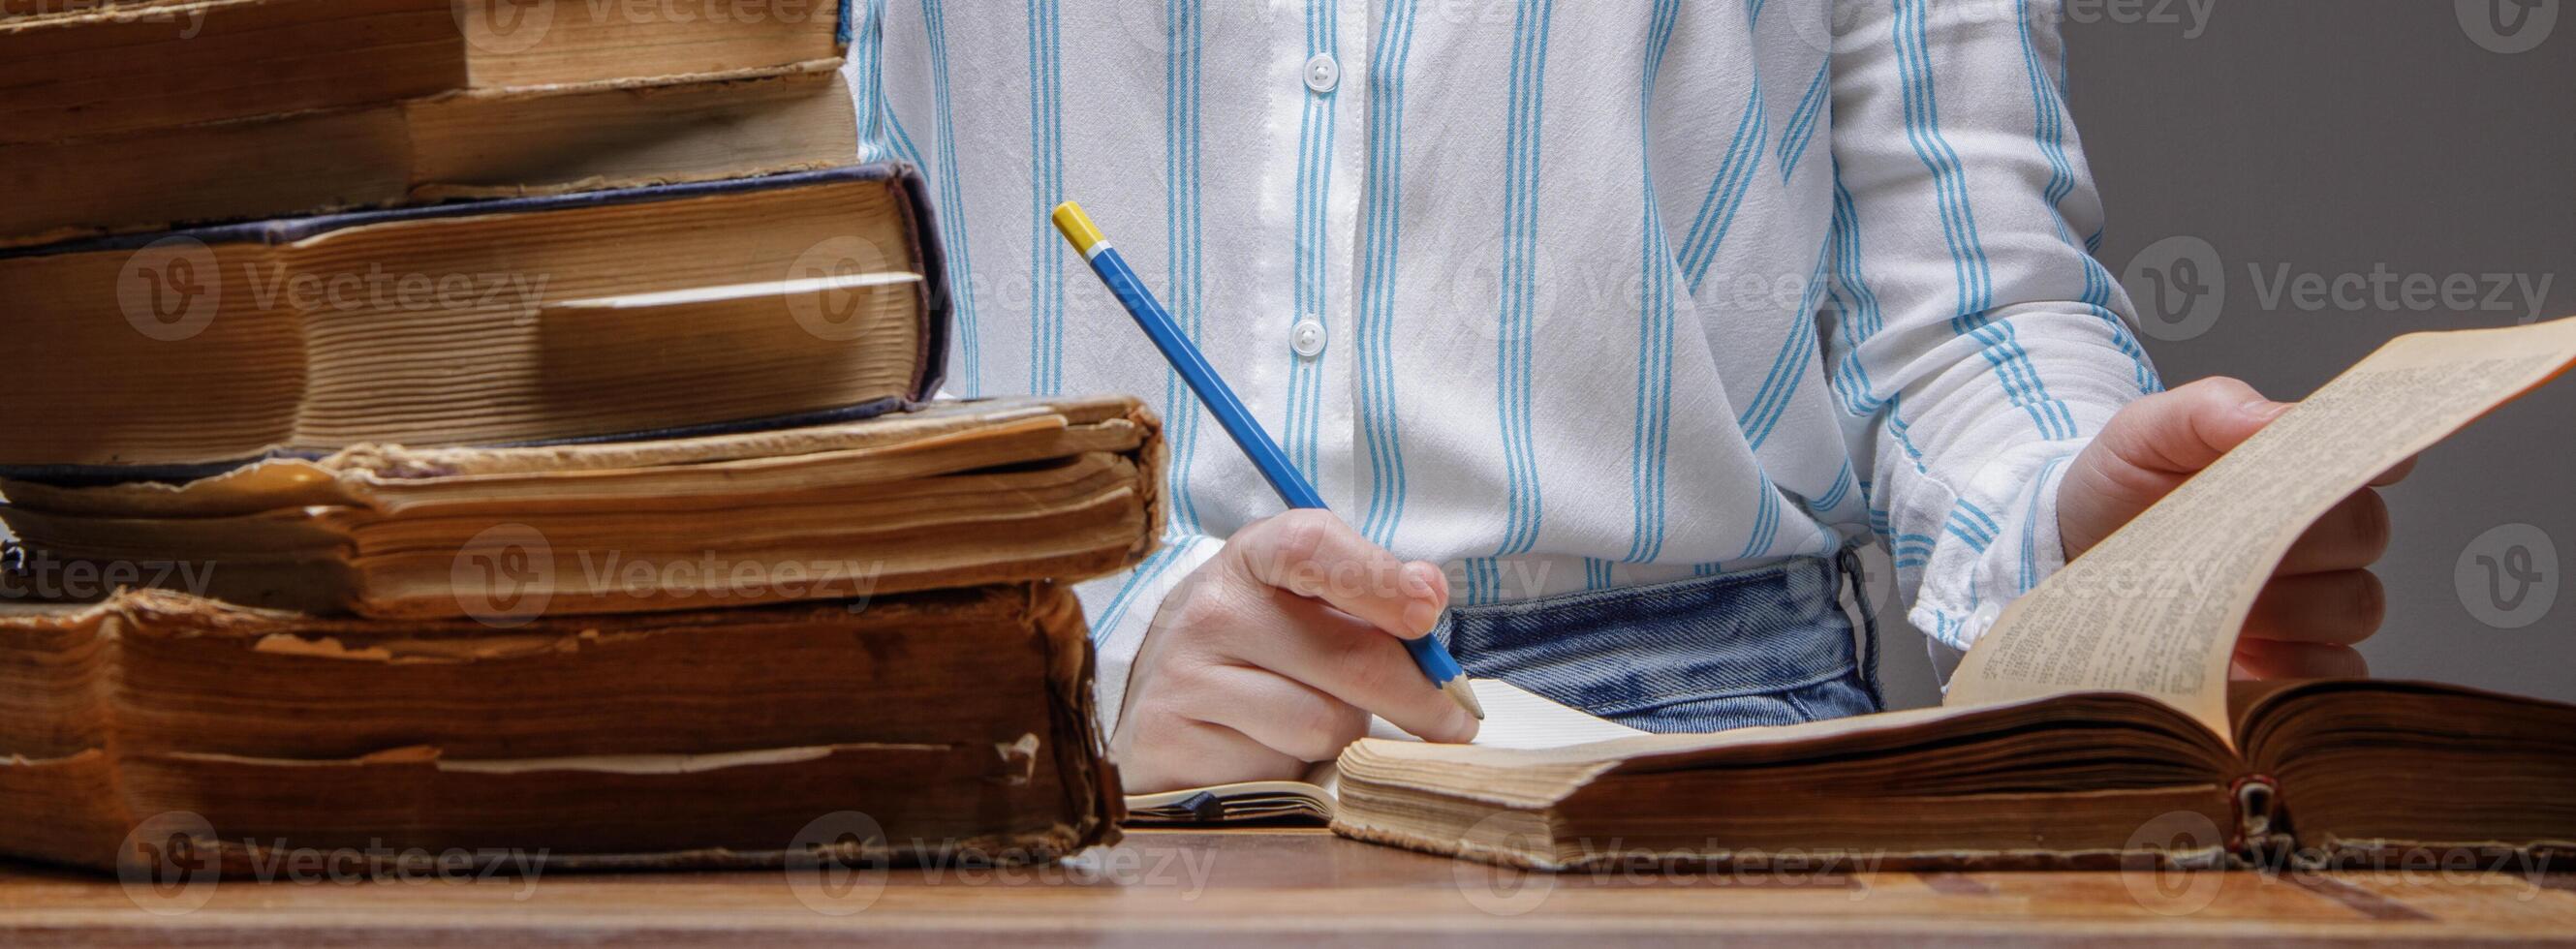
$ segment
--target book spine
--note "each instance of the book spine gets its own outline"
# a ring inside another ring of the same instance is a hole
[[[2293,848],[2294,842],[2282,814],[2280,792],[2277,780],[2269,775],[2249,774],[2236,780],[2229,791],[2235,810],[2234,839],[2229,841],[2229,849],[2250,866],[2278,866]]]

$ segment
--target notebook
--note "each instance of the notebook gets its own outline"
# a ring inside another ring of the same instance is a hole
[[[1319,762],[1298,780],[1240,782],[1126,796],[1129,823],[1140,826],[1225,824],[1326,823],[1335,817],[1340,778],[1337,762]],[[1485,748],[1550,749],[1647,733],[1564,706],[1499,679],[1474,679],[1469,684],[1486,714],[1472,745]],[[1420,741],[1380,718],[1371,718],[1369,737],[1396,742]]]

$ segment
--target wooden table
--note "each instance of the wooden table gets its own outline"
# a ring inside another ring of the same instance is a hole
[[[1592,940],[1703,944],[1713,936],[1802,948],[1883,941],[1903,945],[2112,943],[2277,946],[2341,944],[2359,940],[2474,942],[2576,939],[2576,877],[2438,870],[2327,875],[2062,873],[1662,875],[1656,874],[1522,874],[1341,840],[1319,831],[1143,832],[1063,867],[907,869],[843,879],[836,889],[812,873],[556,875],[476,881],[222,882],[202,891],[131,894],[116,880],[45,868],[0,865],[0,944],[383,942],[419,944],[706,942],[730,945],[865,941],[978,945],[1435,943],[1491,946]]]

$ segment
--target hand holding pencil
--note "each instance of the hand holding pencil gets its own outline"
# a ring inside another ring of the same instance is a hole
[[[1322,509],[1324,503],[1078,206],[1068,203],[1055,209],[1055,222],[1293,511],[1245,526],[1166,598],[1136,659],[1112,749],[1130,794],[1249,780],[1291,778],[1365,734],[1372,713],[1430,741],[1463,742],[1473,738],[1480,715],[1463,671],[1431,633],[1447,604],[1448,584],[1436,564],[1401,561]]]

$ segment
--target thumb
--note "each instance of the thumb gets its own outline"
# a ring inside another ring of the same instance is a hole
[[[2145,472],[2188,476],[2208,466],[2290,408],[2292,404],[2270,401],[2240,379],[2212,377],[2138,400],[2115,414],[2095,439],[2095,446],[2126,466]]]
[[[2083,552],[2251,436],[2291,406],[2267,400],[2246,383],[2232,378],[2212,377],[2132,402],[2114,415],[2070,467],[2059,494],[2059,525],[2063,550],[2070,558]]]

